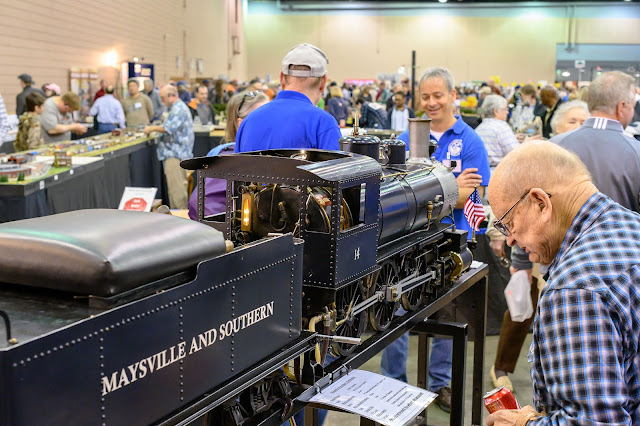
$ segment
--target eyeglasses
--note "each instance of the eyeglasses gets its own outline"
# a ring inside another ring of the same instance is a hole
[[[259,91],[253,91],[249,92],[244,95],[240,104],[237,111],[238,111],[238,115],[240,115],[240,112],[247,98],[254,98],[258,96],[261,92]]]
[[[529,194],[531,190],[528,190],[497,220],[493,224],[496,229],[502,234],[506,237],[510,237],[511,233],[508,228],[508,225],[502,222],[507,215]],[[551,198],[551,194],[546,194]]]

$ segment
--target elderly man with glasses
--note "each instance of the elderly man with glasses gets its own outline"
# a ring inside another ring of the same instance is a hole
[[[541,293],[534,322],[534,335],[529,354],[535,408],[529,407],[519,410],[501,410],[487,417],[486,425],[547,424],[640,424],[640,274],[640,216],[616,203],[596,188],[586,167],[576,155],[552,143],[535,141],[523,145],[511,152],[497,167],[489,185],[489,200],[494,212],[500,217],[495,227],[505,235],[510,246],[517,244],[527,252],[531,261],[550,265],[546,285]]]

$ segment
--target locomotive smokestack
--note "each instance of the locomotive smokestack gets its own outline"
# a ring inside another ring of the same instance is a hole
[[[429,150],[430,146],[430,125],[431,119],[427,118],[428,119],[409,118],[409,148],[410,154],[408,162],[421,163],[430,163],[430,154]]]

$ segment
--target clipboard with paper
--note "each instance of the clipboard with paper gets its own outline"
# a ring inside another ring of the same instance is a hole
[[[418,415],[436,398],[437,394],[379,374],[362,370],[353,370],[328,383],[324,387],[316,386],[310,389],[298,398],[305,401],[327,405],[368,418],[378,423],[389,426],[402,426],[411,424]]]

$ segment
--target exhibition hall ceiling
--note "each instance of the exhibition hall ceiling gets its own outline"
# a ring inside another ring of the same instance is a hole
[[[411,1],[401,0],[270,0],[266,0],[267,3],[271,2],[276,3],[282,9],[298,10],[311,9],[381,9],[414,8],[437,6],[449,6],[464,5],[476,7],[489,7],[498,6],[506,4],[516,4],[519,6],[551,5],[556,6],[584,6],[592,4],[611,4],[638,3],[640,0],[586,0],[579,1],[557,0],[540,0],[536,1],[526,0],[418,0]]]

